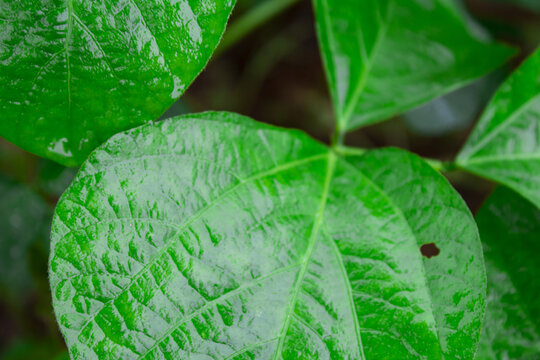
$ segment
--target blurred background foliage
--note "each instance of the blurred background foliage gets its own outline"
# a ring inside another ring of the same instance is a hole
[[[239,0],[225,37],[210,63],[184,96],[164,114],[164,118],[184,113],[211,110],[228,110],[251,116],[256,120],[280,126],[300,129],[327,143],[333,129],[334,119],[315,34],[311,4],[309,0]],[[53,315],[47,279],[48,232],[55,203],[76,174],[76,169],[70,169],[26,153],[0,138],[0,360],[28,359],[55,360],[68,359]],[[397,146],[427,157],[448,160],[452,158],[465,141],[472,126],[494,91],[505,77],[537,46],[540,38],[540,0],[455,0],[460,2],[471,20],[487,30],[495,39],[512,45],[522,51],[506,67],[468,86],[394,119],[353,132],[346,139],[348,145],[366,148]],[[492,188],[492,184],[461,172],[446,174],[475,212]]]

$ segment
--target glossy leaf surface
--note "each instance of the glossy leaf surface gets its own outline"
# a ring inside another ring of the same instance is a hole
[[[529,360],[537,359],[540,352],[540,302],[538,298],[540,291],[540,270],[538,266],[537,255],[540,251],[540,211],[527,201],[508,189],[499,188],[488,200],[476,217],[485,249],[485,259],[488,276],[488,306],[477,359],[484,360],[514,359]]]
[[[313,0],[315,5],[318,31],[322,53],[332,96],[337,115],[339,130],[344,131],[377,122],[411,109],[486,74],[499,66],[511,55],[512,51],[504,47],[489,43],[483,35],[468,25],[452,0]]]
[[[8,294],[8,296],[19,295],[30,290],[32,285],[30,248],[40,242],[45,243],[50,223],[50,218],[52,211],[40,196],[35,193],[26,185],[15,183],[0,177],[0,293]]]
[[[222,34],[235,0],[113,0],[109,1],[69,0],[10,1],[0,0],[0,108],[3,118],[0,122],[0,136],[31,152],[68,165],[79,165],[94,148],[116,133],[158,118],[185,90],[207,63]]]
[[[402,162],[391,162],[394,152],[375,154],[379,161],[389,161],[399,177],[381,171],[373,180],[367,177],[358,163],[351,163],[300,132],[274,128],[234,114],[208,113],[167,120],[117,135],[92,154],[58,204],[53,224],[50,276],[54,309],[73,359],[370,359],[472,359],[483,309],[483,268],[479,240],[473,220],[463,203],[441,176],[419,159],[399,152]],[[405,179],[406,193],[423,194],[451,220],[455,234],[450,234],[443,220],[442,235],[434,239],[442,254],[425,260],[420,251],[440,218],[432,212],[421,219],[395,188]]]
[[[472,172],[504,184],[518,192],[540,207],[540,48],[503,84],[495,95],[459,156],[457,161],[460,166]]]
[[[421,158],[398,149],[387,149],[367,152],[362,158],[354,157],[346,159],[351,162],[383,190],[390,199],[403,214],[417,240],[417,244],[424,254],[423,261],[426,279],[430,292],[434,315],[445,359],[473,359],[476,350],[485,307],[486,277],[482,259],[482,248],[478,238],[478,231],[472,215],[462,199],[444,177],[434,170]]]

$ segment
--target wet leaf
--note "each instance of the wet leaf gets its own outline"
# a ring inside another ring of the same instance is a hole
[[[235,0],[168,0],[62,1],[54,0],[22,1],[0,0],[0,109],[4,119],[0,123],[0,135],[26,150],[70,166],[79,165],[94,148],[116,133],[158,118],[186,89],[205,66],[222,35]]]
[[[527,201],[508,189],[499,188],[488,200],[476,217],[485,249],[485,259],[488,276],[488,303],[478,356],[478,360],[511,359],[531,360],[537,359],[540,352],[540,303],[537,296],[540,292],[539,268],[536,254],[540,253],[540,211]]]
[[[457,159],[458,164],[469,171],[504,184],[518,192],[540,207],[540,48],[503,84],[493,98]]]
[[[58,204],[53,224],[50,278],[55,312],[73,359],[190,359],[210,357],[224,359],[420,359],[472,359],[479,330],[484,301],[483,264],[475,224],[462,201],[443,178],[420,159],[400,152],[401,163],[392,162],[395,153],[378,153],[365,159],[347,160],[300,132],[272,127],[229,113],[206,113],[175,118],[116,135],[92,154]],[[431,260],[422,256],[420,246],[435,240],[442,252]],[[429,211],[425,217],[410,207],[414,200],[442,209],[440,215]],[[375,176],[362,169],[376,158],[383,169]],[[407,178],[405,193],[411,196],[407,201],[396,188]],[[392,176],[387,170],[394,169],[401,176]]]
[[[483,264],[482,248],[479,239],[477,227],[473,218],[465,203],[444,177],[434,170],[419,157],[397,149],[383,149],[369,152],[360,158],[356,157],[346,158],[382,189],[403,215],[416,239],[419,250],[422,255],[426,281],[429,288],[434,317],[441,342],[444,359],[473,359],[476,350],[485,307],[486,276]],[[380,354],[379,358],[385,358],[386,354]]]
[[[486,74],[500,66],[513,52],[507,48],[491,43],[479,29],[469,24],[452,0],[314,0],[320,44],[340,131],[346,131],[380,121],[414,108]]]

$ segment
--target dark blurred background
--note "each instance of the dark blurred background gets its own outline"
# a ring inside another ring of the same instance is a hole
[[[239,0],[224,39],[210,63],[182,98],[167,111],[164,117],[209,110],[224,110],[238,112],[260,121],[284,127],[299,128],[327,144],[333,130],[334,118],[318,48],[313,19],[313,11],[309,0]],[[68,358],[53,315],[47,279],[48,233],[56,201],[75,175],[77,169],[69,169],[27,153],[0,139],[0,360],[26,359],[57,360]],[[515,46],[521,52],[506,67],[468,86],[394,119],[353,132],[345,139],[348,145],[366,148],[397,146],[429,158],[448,160],[453,158],[466,139],[477,118],[499,84],[540,43],[540,0],[457,0],[474,21],[491,33],[494,39]],[[446,175],[475,212],[493,187],[490,182],[456,171]]]

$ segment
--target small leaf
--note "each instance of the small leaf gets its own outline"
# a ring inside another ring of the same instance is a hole
[[[92,154],[58,204],[53,222],[50,278],[55,312],[73,359],[318,359],[472,359],[484,304],[483,264],[475,224],[462,201],[443,178],[418,158],[398,153],[405,162],[392,163],[393,152],[380,154],[380,174],[375,183],[361,169],[361,159],[354,165],[302,133],[259,124],[235,114],[207,113],[175,118],[116,135]],[[420,246],[435,241],[442,251],[430,260],[422,256]],[[419,216],[424,208],[411,209],[414,201],[430,204],[444,213],[427,212],[427,217]],[[408,201],[394,191],[406,179]],[[391,178],[387,169],[392,169],[401,175]]]
[[[179,0],[51,1],[22,1],[0,0],[0,96],[0,108],[3,118],[0,124],[0,136],[35,154],[49,158],[69,166],[79,165],[93,149],[116,133],[158,118],[186,89],[207,63],[223,32],[235,0]]]
[[[30,259],[30,248],[41,241],[46,242],[51,210],[42,198],[25,185],[12,182],[0,177],[0,292],[7,293],[9,297],[19,295],[30,290],[32,283],[31,268],[29,263]]]
[[[529,10],[540,12],[540,3],[536,0],[497,0],[495,1],[500,2],[512,4],[517,6],[521,6]]]
[[[540,207],[540,48],[500,87],[492,100],[457,159],[459,166],[477,174],[504,184],[518,192]]]
[[[498,188],[476,216],[485,250],[485,258],[488,275],[488,303],[478,356],[479,360],[506,359],[537,360],[540,353],[540,303],[537,298],[540,293],[540,279],[537,255],[540,251],[540,210],[508,189]]]
[[[320,44],[332,96],[338,119],[338,130],[345,131],[381,121],[427,102],[488,73],[498,67],[514,52],[510,49],[490,43],[477,29],[469,25],[452,0],[314,0]]]

